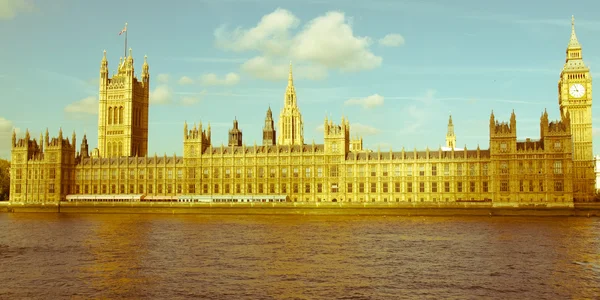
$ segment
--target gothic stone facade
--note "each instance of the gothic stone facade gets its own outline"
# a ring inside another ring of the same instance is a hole
[[[287,194],[291,201],[418,202],[490,201],[500,203],[569,203],[590,200],[594,189],[588,177],[593,173],[593,167],[587,168],[588,159],[593,166],[593,157],[589,152],[591,145],[591,78],[581,59],[580,48],[573,29],[559,86],[560,120],[550,122],[545,111],[540,117],[540,139],[517,141],[516,113],[512,113],[508,122],[501,122],[491,113],[489,124],[489,149],[457,149],[454,127],[450,118],[445,147],[437,149],[388,151],[362,149],[362,138],[351,139],[349,120],[343,117],[339,125],[325,119],[323,144],[304,144],[302,116],[298,106],[291,70],[276,133],[270,107],[265,120],[262,145],[246,145],[242,143],[242,133],[235,120],[228,146],[212,146],[210,126],[184,124],[184,156],[147,156],[148,87],[149,81],[148,63],[144,61],[142,80],[138,81],[134,74],[132,54],[120,62],[118,73],[108,78],[106,57],[101,62],[101,87],[98,147],[90,153],[85,135],[78,153],[75,148],[76,138],[64,139],[60,130],[57,138],[50,139],[48,133],[38,140],[30,138],[28,130],[24,138],[12,137],[11,201],[15,203],[50,203],[64,200],[69,194],[143,194],[157,198],[191,194],[220,195]],[[577,82],[587,88],[587,92],[580,92]]]

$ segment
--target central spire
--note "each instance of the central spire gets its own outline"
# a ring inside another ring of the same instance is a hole
[[[581,46],[578,41],[576,34],[575,28],[575,24],[574,16],[572,16],[571,24],[572,26],[572,30],[570,39],[568,47],[570,49],[580,49],[581,47]]]
[[[292,63],[290,60],[289,69],[288,82],[288,86],[293,86],[293,80],[292,67]]]

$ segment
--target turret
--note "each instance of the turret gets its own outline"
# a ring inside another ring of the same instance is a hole
[[[232,146],[241,146],[242,144],[242,132],[238,127],[238,122],[236,117],[233,122],[233,127],[229,132],[229,141],[228,145],[231,147]]]
[[[145,54],[144,58],[144,61],[142,69],[142,81],[146,87],[148,87],[149,79],[149,66],[147,60],[147,56]]]
[[[274,121],[272,116],[272,112],[270,106],[269,107],[266,114],[264,127],[263,128],[263,143],[261,143],[265,146],[272,146],[276,144],[276,131],[274,125]]]
[[[13,129],[12,138],[12,146],[13,148],[16,147],[16,131],[17,130]]]
[[[88,158],[89,156],[88,144],[86,134],[84,134],[80,148],[80,154],[82,158]]]
[[[454,127],[451,114],[450,113],[449,119],[446,137],[446,147],[451,148],[455,148],[456,146],[456,137],[454,131]]]

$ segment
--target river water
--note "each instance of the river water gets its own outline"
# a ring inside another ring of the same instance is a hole
[[[508,217],[401,217],[347,216],[249,216],[158,215],[12,214],[0,214],[0,299],[90,299],[141,299],[379,299],[526,299],[600,298],[600,218]]]

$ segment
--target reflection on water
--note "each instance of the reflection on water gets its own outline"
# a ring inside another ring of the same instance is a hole
[[[460,217],[262,216],[132,215],[0,214],[0,298],[156,298],[259,299],[270,298],[323,299],[342,297],[357,299],[406,298],[589,298],[600,294],[600,218]]]

